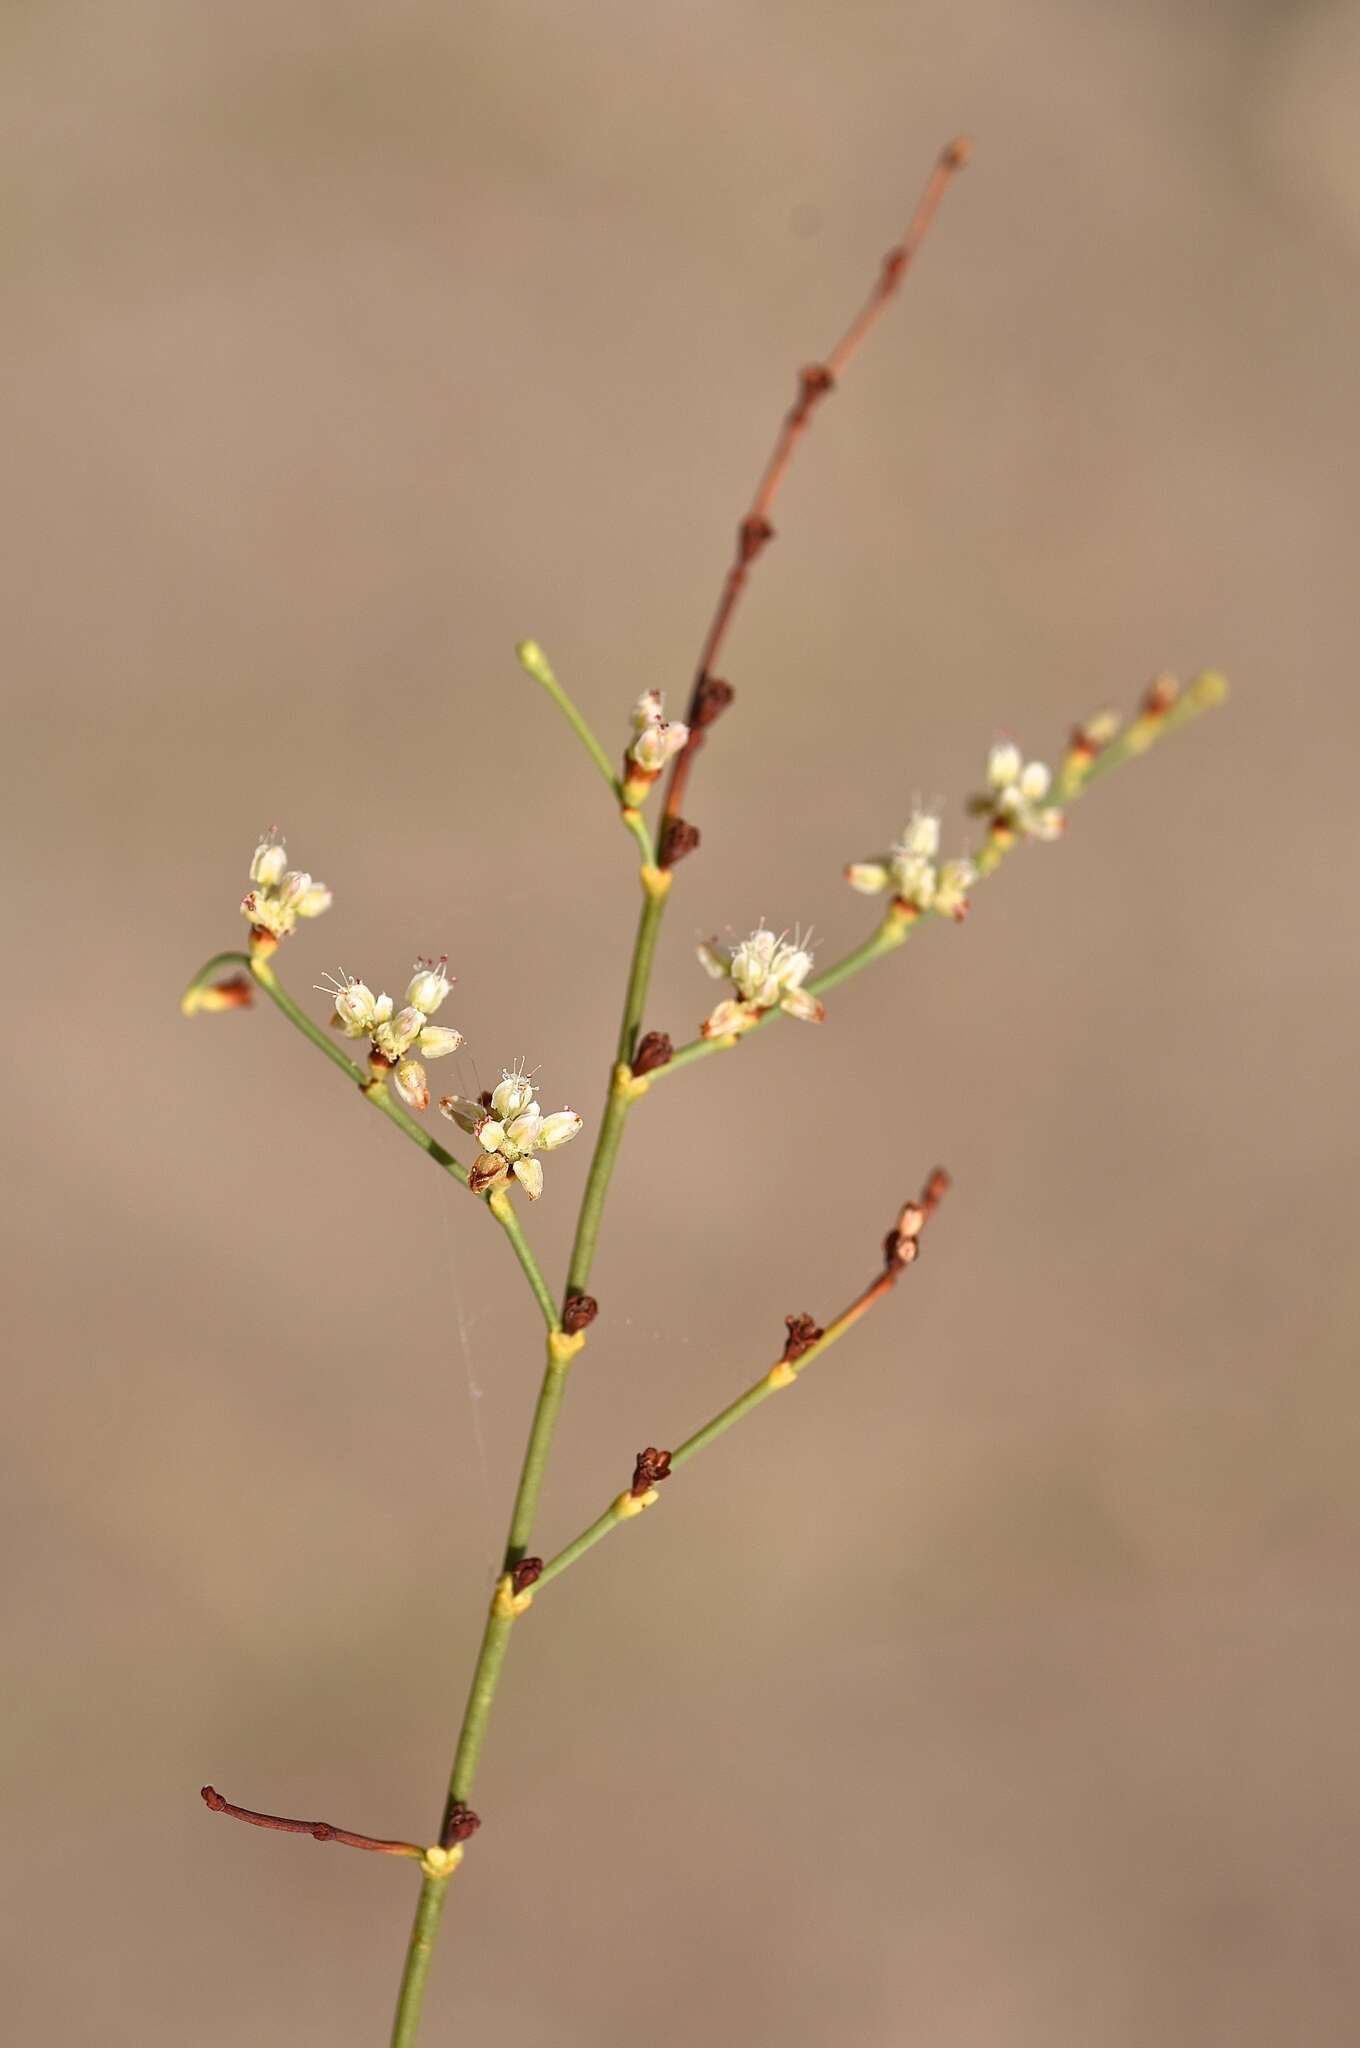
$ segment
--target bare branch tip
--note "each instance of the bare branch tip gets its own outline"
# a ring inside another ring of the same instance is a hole
[[[951,172],[957,172],[967,166],[973,156],[974,146],[971,136],[961,135],[951,140],[941,151],[939,161],[941,169]]]

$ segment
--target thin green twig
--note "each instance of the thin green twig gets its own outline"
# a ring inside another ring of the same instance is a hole
[[[790,1346],[753,1384],[684,1440],[668,1459],[668,1473],[674,1473],[778,1391],[795,1383],[807,1366],[846,1334],[875,1303],[891,1290],[903,1269],[895,1262],[888,1265],[798,1356],[789,1356]],[[654,1486],[641,1494],[626,1491],[547,1562],[535,1584],[535,1594],[561,1574],[622,1523],[632,1519],[658,1497]]]
[[[533,640],[524,640],[517,645],[516,653],[522,667],[541,686],[563,714],[616,799],[622,802],[622,791],[619,776],[604,748],[586,719],[556,676],[541,646]]]

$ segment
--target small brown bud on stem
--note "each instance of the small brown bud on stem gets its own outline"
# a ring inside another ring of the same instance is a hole
[[[792,1364],[805,1355],[824,1335],[823,1329],[809,1313],[793,1314],[784,1318],[788,1333],[783,1352],[783,1362]]]
[[[674,1050],[670,1036],[666,1032],[654,1031],[645,1034],[639,1042],[631,1063],[631,1070],[634,1076],[644,1076],[669,1064]]]
[[[630,1492],[634,1498],[640,1498],[671,1474],[672,1451],[649,1446],[637,1454]]]
[[[562,1315],[562,1328],[569,1335],[575,1335],[589,1327],[594,1321],[598,1313],[598,1302],[594,1297],[576,1292],[568,1296],[564,1304]]]
[[[731,704],[735,696],[735,690],[729,682],[716,676],[705,674],[697,684],[690,722],[692,729],[707,727],[716,721]]]
[[[701,836],[697,827],[682,818],[676,817],[665,821],[662,832],[659,855],[659,865],[664,869],[671,868],[698,848]]]

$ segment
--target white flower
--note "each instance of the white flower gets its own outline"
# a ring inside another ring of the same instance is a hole
[[[281,880],[287,867],[286,848],[271,829],[257,847],[250,866],[250,881],[258,886],[273,889]]]
[[[891,890],[898,904],[922,914],[931,910],[959,919],[967,908],[967,889],[976,878],[971,862],[957,858],[937,867],[942,825],[936,812],[916,809],[893,850],[875,860],[851,864],[845,871],[846,880],[861,893],[880,893]]]
[[[339,978],[327,976],[325,983],[318,985],[319,991],[333,996],[336,1022],[348,1038],[367,1037],[378,1020],[378,1000],[365,982],[343,975]],[[391,1005],[390,998],[384,998],[389,1014]]]
[[[477,1138],[483,1149],[471,1170],[470,1181],[475,1192],[484,1192],[512,1173],[531,1201],[539,1199],[543,1185],[543,1168],[535,1153],[557,1149],[575,1137],[582,1128],[582,1118],[570,1108],[544,1115],[533,1095],[532,1080],[520,1068],[504,1071],[496,1088],[478,1102],[452,1095],[440,1099],[440,1112]]]
[[[250,865],[251,888],[242,900],[241,909],[255,931],[280,940],[294,931],[298,918],[315,918],[331,906],[332,892],[304,871],[287,871],[285,847],[276,830],[272,830],[258,843]]]
[[[318,986],[334,1003],[333,1021],[349,1040],[368,1038],[380,1063],[393,1069],[393,1083],[398,1095],[409,1108],[425,1109],[430,1100],[425,1070],[420,1060],[410,1056],[415,1048],[427,1059],[443,1058],[463,1044],[463,1035],[453,1028],[429,1024],[429,1012],[445,1000],[453,981],[445,972],[446,960],[443,956],[436,962],[418,958],[403,1007],[397,1011],[392,997],[384,992],[377,997],[365,982],[349,975],[329,976]],[[424,1005],[412,1000],[417,994],[426,997]]]
[[[946,861],[938,872],[932,908],[939,914],[961,922],[968,908],[968,892],[978,877],[973,862],[965,857]]]
[[[406,1002],[422,1011],[428,1018],[436,1012],[450,992],[453,980],[445,971],[447,967],[447,955],[436,960],[416,959],[412,978],[406,992]]]
[[[824,1007],[803,985],[814,961],[807,942],[796,933],[792,939],[762,926],[732,948],[720,946],[717,940],[698,946],[698,958],[712,977],[730,979],[738,995],[719,1004],[701,1027],[702,1036],[709,1038],[741,1034],[775,1006],[803,1021],[822,1022]]]
[[[628,802],[639,802],[669,760],[682,750],[689,738],[689,728],[682,722],[665,720],[662,694],[653,688],[638,698],[632,717],[634,736],[626,754],[624,767],[625,795]]]
[[[987,780],[992,789],[1000,791],[1017,782],[1022,772],[1022,756],[1019,749],[1011,742],[999,742],[990,749],[987,760]]]
[[[371,1034],[374,1045],[390,1061],[397,1061],[406,1054],[419,1036],[426,1023],[424,1012],[413,1005],[407,1005],[393,1016],[377,1025]]]
[[[1027,837],[1053,839],[1061,833],[1063,822],[1061,812],[1045,802],[1052,786],[1052,773],[1046,764],[1037,760],[1024,762],[1019,749],[1009,741],[992,746],[987,759],[988,793],[977,800],[974,808],[991,817],[995,825]]]

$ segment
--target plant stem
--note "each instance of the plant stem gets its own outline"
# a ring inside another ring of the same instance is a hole
[[[195,996],[223,966],[238,965],[246,969],[289,1021],[356,1085],[363,1099],[377,1110],[463,1188],[468,1188],[468,1170],[407,1111],[390,1091],[383,1077],[369,1072],[351,1059],[322,1027],[317,1025],[280,984],[267,957],[232,951],[215,956],[201,968],[187,989],[182,1007],[192,1013]],[[558,1328],[556,1305],[509,1199],[490,1201],[485,1196],[476,1198],[489,1208],[503,1231],[526,1278],[549,1331]]]
[[[401,1983],[391,2040],[392,2048],[411,2048],[417,2037],[427,1977],[449,1882],[448,1877],[426,1875],[422,1880]]]
[[[578,737],[594,765],[616,798],[621,801],[621,784],[616,770],[590,725],[556,676],[542,648],[531,639],[517,644],[516,653],[522,667],[545,691],[558,707]]]
[[[777,1360],[756,1382],[699,1428],[671,1454],[670,1471],[675,1472],[779,1390],[794,1383],[804,1369],[848,1331],[878,1301],[894,1287],[901,1269],[893,1266],[882,1271],[795,1361]],[[545,1566],[536,1583],[536,1591],[552,1582],[622,1522],[632,1519],[643,1504],[624,1494],[566,1545]]]
[[[548,1356],[512,1508],[502,1576],[498,1580],[487,1617],[463,1712],[441,1826],[441,1840],[456,1806],[470,1799],[514,1621],[529,1604],[529,1593],[514,1595],[510,1572],[527,1550],[564,1389],[567,1367],[584,1342],[582,1335],[568,1336],[555,1326],[548,1335]],[[420,1893],[399,1996],[391,2048],[404,2048],[415,2039],[433,1942],[442,1908],[445,1880],[426,1873]],[[491,1197],[493,1205],[509,1200],[500,1190]]]
[[[674,759],[663,807],[663,821],[675,820],[680,814],[693,760],[705,740],[705,726],[701,714],[703,688],[711,677],[753,566],[775,535],[769,517],[797,449],[818,407],[835,388],[867,335],[900,286],[929,229],[949,183],[970,158],[971,144],[959,137],[941,150],[903,238],[884,260],[866,301],[825,360],[800,371],[797,396],[782,421],[747,511],[738,527],[735,552],[723,581],[717,603],[698,658],[686,721],[691,729],[688,743]]]
[[[586,1292],[607,1194],[622,1137],[625,1118],[633,1100],[646,1091],[649,1077],[633,1077],[630,1066],[643,1014],[659,930],[670,886],[670,874],[646,863],[641,869],[643,901],[630,965],[616,1058],[578,1217],[567,1281],[567,1294]]]

